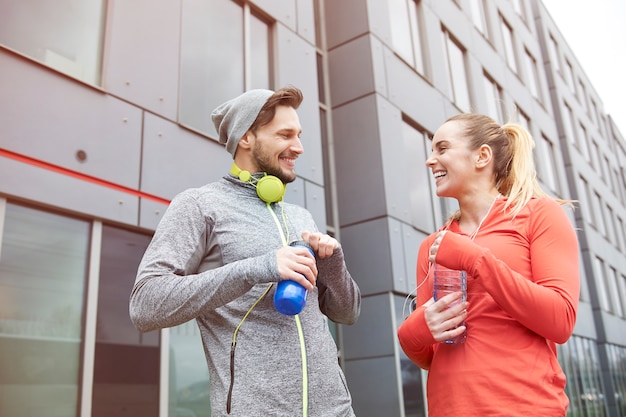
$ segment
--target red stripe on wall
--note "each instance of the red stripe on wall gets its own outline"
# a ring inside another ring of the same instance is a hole
[[[128,187],[111,182],[62,167],[37,159],[3,149],[0,149],[0,156],[33,166],[41,168],[64,175],[105,187],[126,193],[138,197],[150,200],[163,204],[168,205],[171,201],[166,199],[153,195]]]

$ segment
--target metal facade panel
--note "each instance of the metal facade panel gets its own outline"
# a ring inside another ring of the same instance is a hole
[[[131,193],[118,189],[60,173],[4,157],[0,157],[0,193],[16,198],[28,200],[41,205],[48,205],[79,213],[83,215],[107,220],[128,225],[136,225],[138,213],[138,197]]]
[[[372,59],[372,47],[369,36],[362,36],[329,52],[329,75],[332,107],[336,107],[350,101],[374,92],[376,88],[374,80],[374,71]]]
[[[301,178],[297,177],[294,181],[287,186],[284,198],[285,202],[305,207],[305,181]]]
[[[155,201],[145,198],[141,198],[139,205],[139,221],[138,223],[139,227],[149,230],[155,230],[163,215],[168,206],[168,205]]]
[[[116,1],[111,3],[107,34],[105,67],[103,72],[105,88],[113,94],[172,120],[177,120],[177,111],[179,76],[181,0],[136,0],[134,1]]]
[[[310,182],[305,182],[305,192],[306,202],[305,206],[311,213],[320,231],[325,232],[326,230],[326,218],[325,197],[324,188]]]
[[[376,97],[370,95],[335,109],[333,119],[334,145],[335,146],[339,219],[342,225],[355,223],[382,216],[386,214],[382,161],[380,154],[380,143]]]
[[[299,35],[313,45],[316,43],[316,35],[315,30],[316,26],[315,21],[315,12],[313,4],[313,0],[296,0],[297,20],[297,30]]]
[[[187,188],[198,187],[220,178],[228,172],[232,163],[232,158],[222,145],[186,130],[171,122],[150,113],[146,113],[144,128],[144,141],[142,153],[141,182],[141,190],[145,192],[162,198],[171,199],[177,194]]]
[[[361,305],[361,313],[357,322],[350,326],[343,326],[342,328],[344,347],[344,356],[347,362],[356,359],[387,356],[394,356],[397,337],[396,329],[390,324],[396,322],[393,317],[395,306],[391,305],[392,297],[391,293],[384,293],[371,296],[366,296],[362,298]],[[376,334],[376,338],[371,336]]]
[[[405,143],[402,115],[399,109],[381,97],[377,97],[378,116],[380,129],[379,134],[381,142],[381,154],[386,205],[386,214],[405,222],[410,223],[412,218],[411,195],[410,190],[414,181],[411,175],[415,166],[423,166],[424,161],[419,159],[413,149],[414,143]]]
[[[139,165],[141,121],[141,110],[120,100],[60,75],[53,71],[0,51],[0,67],[4,71],[0,81],[3,102],[9,103],[0,113],[0,147],[25,156],[120,185],[136,189],[139,181]],[[79,151],[85,156],[81,160],[77,156]]]
[[[446,118],[445,105],[449,100],[440,91],[436,89],[424,79],[415,75],[414,71],[393,53],[387,50],[385,60],[388,77],[389,101],[399,108],[413,120],[419,123],[430,132],[434,133],[439,126]]]
[[[378,357],[345,362],[345,372],[347,376],[347,383],[353,398],[353,407],[356,415],[360,417],[381,417],[404,416],[399,399],[401,398],[398,386],[399,377],[395,357]],[[370,338],[373,339],[378,329],[370,329]]]
[[[324,2],[325,12],[324,19],[325,19],[327,47],[329,51],[339,45],[368,32],[369,28],[368,15],[368,7],[367,0],[343,0],[339,1],[328,1]]]
[[[379,218],[372,221],[357,224],[342,228],[341,237],[343,247],[348,268],[359,287],[363,295],[375,294],[392,290],[393,271],[391,249],[389,238],[390,234],[389,227],[389,222],[387,218]]]

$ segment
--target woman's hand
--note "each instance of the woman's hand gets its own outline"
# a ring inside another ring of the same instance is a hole
[[[443,297],[437,301],[432,298],[424,304],[425,308],[424,313],[425,320],[430,331],[436,341],[440,342],[460,336],[465,331],[466,327],[462,324],[467,316],[467,308],[469,304],[467,301],[459,302],[462,296],[462,292],[454,292]]]

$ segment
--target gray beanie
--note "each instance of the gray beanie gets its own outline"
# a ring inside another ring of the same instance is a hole
[[[243,136],[249,129],[256,119],[260,111],[274,91],[262,89],[254,89],[246,92],[237,97],[226,102],[217,107],[211,114],[211,118],[217,131],[219,138],[219,142],[226,145],[226,149],[234,158],[238,143]]]

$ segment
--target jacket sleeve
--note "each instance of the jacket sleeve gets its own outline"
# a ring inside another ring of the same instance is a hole
[[[320,309],[329,319],[337,323],[346,324],[354,324],[357,320],[360,313],[360,307],[361,297],[360,290],[347,269],[344,258],[343,250],[341,246],[336,249],[331,257],[324,259],[318,259],[317,263],[318,271],[318,279],[317,283],[319,294]]]
[[[433,287],[428,259],[428,251],[435,237],[431,236],[422,243],[419,249],[416,273],[417,290],[416,309],[400,326],[397,333],[400,344],[404,352],[410,360],[421,368],[428,370],[433,357],[435,341],[425,321],[424,312],[425,308],[423,305],[432,297]]]
[[[437,254],[437,262],[454,269],[465,269],[476,279],[480,279],[486,290],[503,310],[529,329],[547,339],[557,343],[565,343],[573,331],[576,319],[580,286],[579,277],[578,243],[574,230],[562,207],[554,201],[544,198],[533,204],[533,210],[528,220],[527,238],[530,246],[531,277],[522,276],[502,261],[496,258],[490,250],[477,245],[467,237],[448,232],[442,241]]]
[[[259,283],[276,281],[279,277],[274,252],[269,252],[261,256],[241,260],[198,273],[198,267],[205,256],[211,225],[201,211],[196,198],[183,192],[174,198],[165,213],[141,261],[130,297],[129,312],[131,320],[138,329],[144,332],[179,325],[199,316],[202,311],[211,310],[226,304],[242,295]]]

